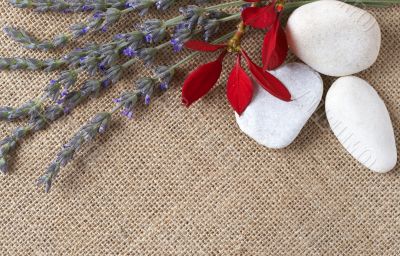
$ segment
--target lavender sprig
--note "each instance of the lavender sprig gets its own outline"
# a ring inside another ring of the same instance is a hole
[[[126,0],[77,0],[73,1],[57,0],[8,0],[12,5],[19,8],[32,8],[40,12],[54,11],[67,13],[68,12],[83,12],[95,10],[104,10],[109,7],[120,8],[124,7]]]
[[[40,41],[31,35],[26,31],[25,30],[10,26],[6,26],[3,30],[5,34],[13,40],[23,45],[25,48],[30,49],[35,49],[48,50],[65,45],[69,41],[70,37],[70,36],[63,34],[60,35],[55,37],[52,41]]]
[[[51,40],[44,40],[42,41],[36,38],[31,35],[25,30],[10,26],[6,26],[3,30],[5,34],[15,41],[22,44],[26,48],[30,49],[45,50],[51,50],[60,47],[64,46],[72,40],[82,36],[86,34],[90,31],[97,31],[101,30],[106,31],[107,27],[117,22],[123,14],[127,13],[131,8],[126,9],[122,10],[112,7],[110,7],[103,11],[104,12],[99,11],[94,14],[88,21],[72,25],[70,29],[72,32],[65,34],[61,34],[57,36]]]
[[[116,23],[124,15],[132,11],[138,11],[142,15],[146,13],[153,6],[160,10],[164,10],[172,5],[172,0],[128,0],[123,8],[110,7],[100,11],[97,11],[91,16],[87,22],[82,22],[71,26],[71,32],[66,34],[61,34],[57,36],[52,40],[47,40],[41,41],[30,35],[27,31],[10,26],[6,27],[4,30],[9,37],[15,41],[20,43],[25,47],[29,49],[49,50],[64,46],[72,40],[85,35],[91,31],[106,31],[108,27]],[[194,31],[195,20],[197,22],[202,14],[215,11],[224,8],[242,5],[247,2],[241,1],[232,1],[234,2],[225,3],[203,8],[192,6],[182,9],[182,15],[177,17],[169,23],[164,25],[167,26],[176,25],[183,20],[186,20],[186,25],[189,24],[190,33]],[[182,31],[174,37],[183,41],[182,35],[185,34],[185,39],[189,38],[186,31]],[[182,28],[182,24],[178,27]]]
[[[27,127],[19,127],[12,131],[11,135],[6,137],[0,141],[0,171],[5,175],[8,171],[8,159],[10,154],[16,147],[18,141],[24,137],[30,132],[31,128],[30,126],[25,126]]]
[[[50,191],[53,179],[55,179],[60,172],[60,168],[65,166],[72,160],[75,153],[85,142],[89,142],[93,139],[99,134],[105,133],[109,127],[111,121],[111,117],[112,113],[103,112],[97,114],[75,134],[69,142],[64,145],[62,149],[58,154],[56,158],[50,165],[45,174],[41,176],[38,180],[38,185],[44,184],[46,193]]]
[[[16,147],[19,141],[20,141],[25,137],[32,132],[38,131],[44,128],[48,122],[53,121],[61,116],[63,112],[61,106],[51,106],[40,112],[36,112],[32,116],[27,125],[18,127],[12,131],[11,135],[6,137],[0,141],[0,171],[5,175],[8,171],[8,161],[11,153]]]
[[[35,116],[39,114],[41,110],[41,106],[40,101],[32,100],[31,100],[17,108],[5,107],[0,107],[0,120],[6,120],[10,121],[23,118],[23,117],[30,116]]]
[[[40,60],[32,58],[20,58],[16,57],[18,58],[0,58],[0,70],[32,70],[30,71],[43,70],[49,72],[62,68],[67,64],[67,61],[63,59],[54,59]]]

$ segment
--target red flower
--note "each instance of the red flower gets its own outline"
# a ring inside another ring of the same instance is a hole
[[[275,69],[282,65],[287,57],[288,51],[288,45],[285,33],[281,25],[278,17],[277,16],[272,27],[266,34],[264,39],[262,51],[262,61],[264,69],[271,70]]]
[[[285,33],[280,23],[279,16],[280,13],[283,9],[283,1],[275,1],[263,7],[247,7],[242,13],[242,18],[245,24],[253,27],[257,29],[269,29],[265,36],[262,51],[262,61],[264,69],[271,70],[275,69],[284,63],[288,53],[288,46]],[[258,0],[248,0],[245,2],[261,2]]]
[[[244,57],[251,73],[254,79],[266,90],[274,96],[284,101],[290,101],[291,97],[290,93],[284,85],[276,78],[263,70],[263,68],[258,66],[252,61],[244,50],[237,51],[237,61],[229,77],[227,85],[227,97],[234,110],[240,115],[242,114],[251,101],[253,93],[253,87],[250,79],[241,66],[241,57]],[[184,45],[189,49],[206,52],[214,52],[218,50],[223,49],[217,60],[200,66],[189,74],[184,83],[182,91],[182,100],[185,105],[189,106],[209,92],[218,80],[221,74],[223,60],[228,50],[228,45],[215,45],[200,41],[190,40]]]
[[[241,12],[242,19],[245,25],[250,26],[257,29],[265,29],[271,27],[275,20],[277,16],[277,12],[275,10],[275,3],[271,3],[267,5],[262,7],[248,7]],[[259,2],[257,1],[246,1],[249,2]]]
[[[227,97],[232,107],[239,115],[243,113],[251,101],[253,96],[253,87],[252,82],[241,66],[241,55],[237,53],[237,60],[235,65],[232,70],[227,82],[227,87],[226,94],[227,92]]]

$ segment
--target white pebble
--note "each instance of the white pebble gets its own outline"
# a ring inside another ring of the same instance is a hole
[[[255,84],[255,90],[252,102],[241,116],[236,115],[236,120],[241,130],[250,137],[260,144],[270,148],[283,148],[292,143],[318,106],[321,100],[323,91],[323,82],[319,74],[306,65],[299,63],[291,63],[285,65],[270,73],[280,79],[292,94],[293,102],[285,102],[278,99],[270,94],[257,84]]]
[[[340,142],[351,155],[365,166],[373,171],[382,173],[387,172],[395,167],[397,160],[397,153],[393,128],[391,120],[387,109],[383,101],[374,89],[365,81],[359,78],[352,76],[340,78],[336,80],[329,90],[326,97],[326,113],[331,128]]]
[[[322,0],[301,6],[292,13],[288,20],[286,30],[289,45],[294,54],[307,64],[320,73],[331,76],[345,76],[357,73],[368,68],[374,64],[379,54],[381,43],[381,31],[379,25],[376,20],[369,12],[351,5],[335,0]]]

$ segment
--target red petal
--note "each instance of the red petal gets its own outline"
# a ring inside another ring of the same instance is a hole
[[[217,60],[203,65],[199,67],[195,70],[190,73],[184,82],[182,90],[182,102],[188,107],[193,103],[208,93],[218,80],[222,71],[222,63],[223,59],[226,54],[226,50],[222,53],[221,53]]]
[[[203,41],[195,40],[188,40],[184,45],[186,48],[197,51],[206,52],[213,52],[223,48],[225,48],[228,46],[224,45],[216,45],[208,43]]]
[[[245,58],[248,64],[250,70],[255,80],[267,91],[272,95],[284,101],[291,101],[291,95],[287,88],[283,85],[281,81],[276,78],[272,75],[265,71],[254,63],[252,61],[248,56],[246,52],[242,50],[243,55]]]
[[[238,54],[237,61],[228,79],[227,86],[227,97],[233,109],[240,115],[242,114],[250,103],[252,99],[253,95],[253,89],[252,82],[241,66],[241,56],[242,55]]]
[[[271,30],[267,32],[266,37],[265,35],[262,51],[262,60],[264,69],[271,70],[275,69],[284,63],[288,53],[288,45],[285,33],[280,24],[278,16]]]
[[[274,4],[269,4],[269,5],[262,7],[249,7],[242,11],[242,21],[243,19],[245,25],[251,26],[258,29],[264,29],[271,26],[274,22],[277,16],[277,14],[275,10]]]

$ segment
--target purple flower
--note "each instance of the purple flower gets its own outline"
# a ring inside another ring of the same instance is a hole
[[[66,107],[63,109],[64,114],[69,114],[71,110],[70,108]]]
[[[65,99],[63,98],[61,98],[56,101],[56,102],[58,105],[62,105],[65,101]],[[65,112],[65,111],[64,110],[64,112]]]
[[[113,37],[116,39],[124,39],[125,37],[125,35],[123,34],[117,34]]]
[[[123,54],[128,57],[133,57],[136,53],[136,52],[132,47],[128,47],[123,50]]]
[[[102,12],[96,12],[93,16],[93,18],[98,19],[102,17]]]
[[[123,100],[120,98],[114,98],[113,101],[115,103],[119,103]]]
[[[150,104],[151,100],[151,99],[150,95],[146,94],[145,99],[145,104],[148,105]]]
[[[158,66],[154,71],[160,83],[159,88],[164,91],[168,89],[170,83],[175,73],[175,69],[167,66]]]
[[[160,85],[160,89],[164,91],[168,89],[168,83],[164,82],[163,81]]]
[[[61,93],[61,97],[63,97],[63,98],[68,94],[68,90],[64,88],[62,92]]]
[[[103,88],[106,88],[110,86],[111,85],[111,81],[108,79],[107,79],[103,81],[102,84]]]
[[[173,49],[175,52],[179,52],[181,51],[183,47],[183,43],[181,42],[177,39],[172,39],[171,42],[172,46],[173,44]]]
[[[121,112],[122,115],[128,117],[126,118],[131,119],[133,118],[133,114],[134,114],[132,109],[130,108],[124,108]]]
[[[89,30],[89,27],[85,27],[83,28],[82,28],[81,32],[82,34],[86,34]]]
[[[99,64],[99,69],[101,72],[105,72],[106,70],[106,65],[104,63],[100,63],[102,64]]]
[[[83,5],[82,7],[82,11],[88,11],[93,10],[93,7],[87,5]]]
[[[84,57],[80,57],[79,60],[81,64],[85,62],[86,61],[88,57],[86,56],[82,56]]]
[[[150,34],[148,34],[145,36],[146,42],[151,43],[152,41],[152,35]]]

